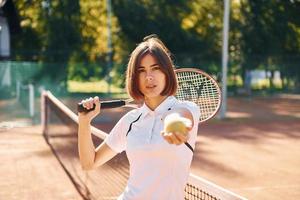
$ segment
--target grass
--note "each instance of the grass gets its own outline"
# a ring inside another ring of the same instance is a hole
[[[114,85],[111,85],[110,91],[112,92],[108,93],[108,84],[105,80],[97,81],[82,82],[78,81],[70,80],[68,82],[68,92],[76,96],[76,95],[80,97],[80,98],[85,97],[88,93],[91,97],[97,95],[102,97],[117,98],[128,98],[128,97],[124,88],[121,88]],[[260,80],[254,84],[252,84],[252,89],[255,90],[262,90],[270,88],[269,80],[267,79],[264,79]],[[232,76],[228,78],[228,87],[233,86],[236,84],[236,87],[241,88],[243,83],[241,78],[242,77],[238,76],[235,77]],[[278,81],[274,81],[274,87],[277,89],[282,89],[282,83]]]
[[[107,93],[108,91],[108,84],[107,82],[103,80],[99,81],[87,82],[82,82],[70,80],[68,82],[68,92],[73,93]],[[122,88],[112,85],[111,86],[110,90],[112,94],[113,93],[125,93],[125,90]]]
[[[256,82],[251,84],[252,89],[260,90],[261,89],[266,89],[270,88],[270,84],[269,79],[265,78],[266,79],[261,79],[257,81]],[[228,83],[227,81],[228,86],[234,86],[234,85],[238,87],[242,87],[243,85],[243,81],[241,77],[242,76],[229,76],[228,79]],[[278,80],[274,80],[274,87],[278,89],[282,89],[282,81]]]
[[[263,89],[270,88],[270,83],[268,79],[264,79],[262,80],[258,80],[260,81],[256,84],[253,84],[252,87],[254,89]],[[274,87],[280,89],[282,89],[282,82],[278,80],[277,80],[275,81],[274,82]]]

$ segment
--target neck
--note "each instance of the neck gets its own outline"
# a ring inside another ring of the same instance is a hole
[[[145,98],[145,103],[152,111],[156,109],[167,97],[168,96],[159,96],[161,97],[151,98]]]

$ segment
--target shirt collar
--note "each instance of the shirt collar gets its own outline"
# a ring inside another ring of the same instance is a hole
[[[148,114],[153,115],[159,115],[164,113],[176,103],[176,98],[173,96],[169,96],[153,111],[144,103],[140,110],[142,114],[142,118],[146,117]]]

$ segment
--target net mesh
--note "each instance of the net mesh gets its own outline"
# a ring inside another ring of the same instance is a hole
[[[181,100],[188,100],[193,102],[197,104],[200,108],[201,115],[200,117],[200,121],[204,121],[212,117],[217,111],[220,105],[220,92],[217,85],[215,81],[208,77],[203,74],[193,71],[181,71],[177,72],[178,84],[179,86],[176,95],[177,98]]]
[[[49,92],[44,92],[42,96],[42,121],[44,137],[51,148],[54,154],[79,193],[83,199],[117,199],[118,195],[120,195],[125,188],[127,180],[129,176],[129,164],[127,159],[125,153],[121,153],[105,164],[98,170],[85,171],[81,168],[78,157],[77,136],[77,132],[78,124],[76,115]],[[209,199],[213,200],[226,199],[242,199],[242,198],[228,191],[213,185],[213,184],[198,178],[194,175],[190,175],[189,182],[186,186],[185,191],[185,199],[188,200],[194,199],[205,200]],[[106,134],[100,130],[93,127],[92,130],[93,135],[93,140],[96,145],[101,143]]]
[[[187,183],[185,190],[185,200],[197,199],[204,200],[219,200],[218,198],[207,192],[189,183]]]

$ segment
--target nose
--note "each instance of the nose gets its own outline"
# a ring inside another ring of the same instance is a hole
[[[147,81],[153,81],[153,77],[152,73],[147,73],[146,78]]]

